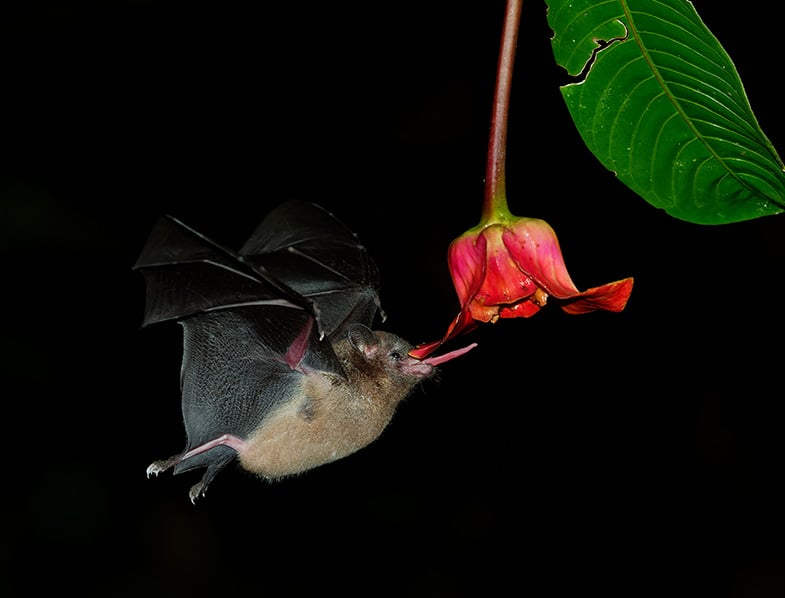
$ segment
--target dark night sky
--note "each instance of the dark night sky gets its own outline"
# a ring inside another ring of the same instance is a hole
[[[444,257],[449,241],[479,221],[489,120],[504,2],[306,4],[246,1],[177,3],[132,0],[111,2],[34,2],[2,19],[3,91],[0,106],[0,236],[6,280],[2,352],[9,438],[4,494],[11,501],[0,546],[0,594],[15,596],[55,587],[105,596],[191,596],[212,593],[276,595],[275,590],[437,596],[526,595],[773,597],[785,595],[785,494],[780,487],[785,426],[781,385],[785,324],[777,276],[785,257],[785,223],[782,216],[715,228],[677,221],[639,199],[600,165],[582,144],[558,93],[564,74],[552,61],[544,2],[526,2],[512,95],[507,184],[512,212],[546,219],[557,231],[571,276],[581,289],[634,275],[637,283],[624,313],[568,316],[551,306],[532,319],[483,328],[475,335],[481,346],[413,393],[379,441],[350,458],[272,486],[234,469],[223,472],[196,508],[186,498],[195,476],[144,478],[147,464],[183,448],[177,388],[181,331],[174,325],[141,329],[144,282],[131,268],[156,217],[169,212],[226,245],[238,248],[269,208],[291,197],[319,202],[339,216],[358,234],[380,266],[386,327],[415,342],[437,338],[457,308]],[[735,60],[761,125],[781,153],[785,153],[785,113],[773,86],[782,53],[781,22],[703,0],[695,6]]]

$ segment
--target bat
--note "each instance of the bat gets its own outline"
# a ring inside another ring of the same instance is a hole
[[[156,222],[134,267],[144,275],[146,290],[143,326],[170,321],[180,322],[183,330],[183,355],[180,376],[181,406],[187,444],[180,454],[153,462],[147,469],[148,478],[171,469],[176,474],[203,468],[203,477],[188,492],[192,503],[205,494],[214,477],[231,462],[264,479],[275,480],[299,474],[350,455],[377,439],[391,420],[399,403],[423,380],[433,375],[437,366],[472,349],[475,344],[442,355],[420,360],[407,355],[413,345],[389,332],[371,329],[376,318],[385,319],[379,298],[379,269],[354,233],[329,212],[315,204],[302,201],[288,201],[270,211],[238,252],[231,251],[167,214]]]

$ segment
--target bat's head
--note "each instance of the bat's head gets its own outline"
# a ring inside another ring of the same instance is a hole
[[[373,331],[361,324],[355,324],[350,329],[348,335],[351,346],[359,352],[370,368],[378,368],[379,376],[388,376],[396,378],[408,379],[413,382],[431,376],[435,371],[436,366],[464,354],[476,346],[476,343],[459,350],[425,359],[418,359],[410,356],[409,351],[414,347],[409,342],[394,334],[382,331]]]

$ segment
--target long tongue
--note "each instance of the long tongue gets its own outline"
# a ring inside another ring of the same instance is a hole
[[[478,343],[473,343],[461,349],[454,350],[445,354],[423,359],[422,362],[432,366],[436,366],[451,360],[464,354],[476,347]]]

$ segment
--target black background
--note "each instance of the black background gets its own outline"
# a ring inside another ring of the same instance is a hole
[[[512,212],[546,219],[557,231],[572,278],[581,289],[634,275],[635,287],[625,312],[568,316],[552,305],[533,318],[483,328],[474,335],[480,346],[414,392],[379,441],[351,457],[283,482],[268,485],[236,469],[223,473],[196,507],[186,497],[195,476],[145,478],[146,465],[183,448],[177,385],[181,343],[177,325],[141,328],[144,285],[133,264],[156,217],[169,212],[226,245],[238,248],[269,208],[290,197],[320,202],[354,229],[380,265],[387,328],[415,342],[436,339],[458,309],[444,258],[449,241],[479,221],[492,94],[504,6],[502,1],[436,3],[138,2],[32,2],[2,19],[3,92],[0,119],[0,195],[4,291],[2,350],[6,434],[3,494],[10,502],[0,540],[0,594],[12,596],[57,589],[107,596],[289,595],[307,591],[370,595],[467,596],[479,595],[726,596],[765,598],[785,595],[785,566],[782,465],[785,424],[781,378],[784,322],[779,276],[785,252],[785,224],[781,216],[714,228],[683,223],[646,204],[603,168],[581,143],[558,92],[565,73],[552,62],[544,2],[525,2],[510,113],[507,184]],[[703,0],[695,6],[735,60],[761,125],[781,152],[785,147],[785,114],[776,85],[782,49],[780,20]]]

